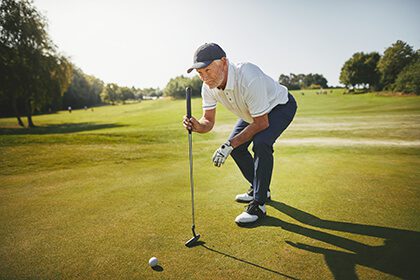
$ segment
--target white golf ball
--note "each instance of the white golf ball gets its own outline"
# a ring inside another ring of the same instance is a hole
[[[153,257],[149,259],[149,265],[152,267],[156,266],[158,263],[158,259],[155,257]]]

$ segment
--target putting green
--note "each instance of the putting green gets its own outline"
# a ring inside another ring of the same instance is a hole
[[[123,105],[99,107],[93,111],[77,110],[33,117],[37,128],[29,130],[16,127],[14,118],[0,118],[0,279],[287,279],[419,279],[420,236],[420,97],[386,97],[373,94],[345,95],[338,89],[318,96],[315,91],[295,92],[299,107],[295,121],[275,145],[275,163],[271,189],[273,201],[267,204],[268,217],[257,226],[246,228],[237,227],[233,220],[246,205],[234,202],[235,195],[246,190],[248,185],[230,158],[222,168],[215,168],[210,161],[213,151],[226,139],[236,119],[223,108],[218,108],[216,126],[213,132],[203,135],[193,134],[196,219],[196,231],[201,235],[199,247],[187,248],[183,244],[192,237],[187,134],[180,124],[185,110],[185,101],[162,100]],[[193,99],[193,112],[196,117],[201,114],[200,99]],[[149,267],[148,260],[156,255],[160,265],[154,270]]]

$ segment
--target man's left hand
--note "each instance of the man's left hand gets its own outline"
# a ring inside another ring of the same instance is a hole
[[[221,145],[215,152],[213,156],[212,160],[215,166],[220,167],[225,161],[231,152],[232,152],[233,148],[228,140],[227,142]]]

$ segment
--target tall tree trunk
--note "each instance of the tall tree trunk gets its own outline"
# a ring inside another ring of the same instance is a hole
[[[12,103],[13,109],[18,122],[18,125],[22,127],[25,127],[23,121],[21,119],[19,110],[17,108],[17,100],[14,100]]]
[[[25,127],[23,122],[20,117],[21,116],[16,116],[18,121],[19,126],[24,127]]]
[[[29,113],[27,117],[28,123],[28,127],[32,128],[35,127],[35,126],[32,120],[32,115],[30,114]]]
[[[32,120],[32,108],[30,98],[26,103],[27,113],[28,127],[32,128],[35,127],[35,126]]]

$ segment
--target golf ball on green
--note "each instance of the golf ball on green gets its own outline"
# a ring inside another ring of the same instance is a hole
[[[158,259],[155,257],[153,257],[149,259],[149,264],[151,267],[155,267],[158,263]]]

